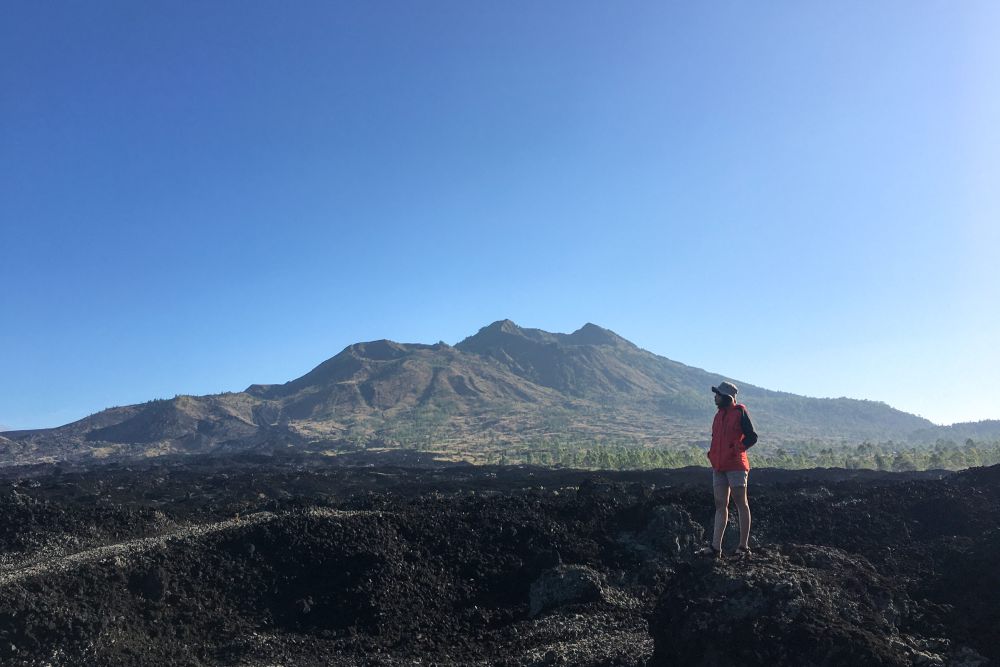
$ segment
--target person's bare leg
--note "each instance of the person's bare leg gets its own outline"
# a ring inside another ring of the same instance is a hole
[[[723,535],[728,522],[728,507],[730,495],[730,489],[728,485],[717,485],[713,487],[714,492],[715,508],[714,531],[712,544],[713,548],[721,553]]]
[[[747,549],[750,532],[751,518],[747,495],[747,486],[736,486],[732,488],[732,494],[738,514],[739,520],[740,532],[739,549]]]

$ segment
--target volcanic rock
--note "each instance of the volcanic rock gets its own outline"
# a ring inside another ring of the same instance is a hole
[[[598,601],[602,598],[603,586],[601,574],[588,567],[576,565],[559,566],[542,574],[530,587],[530,613],[533,617],[545,610],[563,605]]]
[[[947,643],[937,643],[902,631],[915,602],[879,573],[865,559],[834,548],[811,545],[789,545],[757,552],[749,558],[696,562],[680,569],[658,602],[650,624],[655,646],[652,664],[714,665],[719,667],[752,664],[785,665],[911,665],[921,660],[944,665],[944,657],[926,647],[947,648]]]
[[[695,546],[703,542],[704,528],[694,521],[689,513],[675,504],[654,507],[653,516],[642,535],[642,540],[651,545],[660,552],[676,556],[689,551]]]
[[[109,666],[270,665],[568,665],[579,666],[915,664],[971,667],[999,662],[1000,468],[939,475],[755,469],[753,498],[755,551],[751,559],[714,561],[693,556],[715,514],[704,468],[610,473],[528,467],[346,467],[339,463],[319,466],[294,457],[184,458],[170,467],[160,460],[91,469],[0,469],[0,661],[5,665]]]

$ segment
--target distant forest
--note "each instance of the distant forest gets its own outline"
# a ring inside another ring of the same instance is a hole
[[[956,470],[972,467],[1000,464],[1000,441],[984,442],[968,439],[961,443],[939,440],[931,445],[912,446],[891,441],[875,443],[867,442],[851,445],[832,445],[828,442],[804,442],[796,445],[770,446],[762,445],[749,450],[752,466],[797,469],[828,467],[890,471],[896,472],[939,469]],[[527,464],[613,470],[667,468],[707,465],[706,446],[688,446],[657,448],[618,443],[584,446],[556,445],[499,447],[488,451],[485,462],[492,464]]]

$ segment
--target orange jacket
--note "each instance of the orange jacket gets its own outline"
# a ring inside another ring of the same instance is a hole
[[[756,442],[757,436],[750,421],[746,406],[739,404],[719,408],[713,422],[711,444],[708,456],[712,466],[716,471],[723,472],[743,470],[747,472],[750,468],[746,450]]]

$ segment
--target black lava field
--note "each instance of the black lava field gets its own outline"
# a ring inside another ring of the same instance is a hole
[[[307,458],[241,457],[112,464],[89,470],[46,467],[0,469],[0,664],[17,665],[1000,665],[1000,466],[960,472],[892,473],[838,470],[789,471],[753,470],[750,477],[754,551],[748,558],[729,553],[720,561],[699,555],[714,515],[708,469],[607,473],[516,467],[445,466],[417,460],[344,467]],[[736,543],[734,515],[725,543],[729,551]]]

